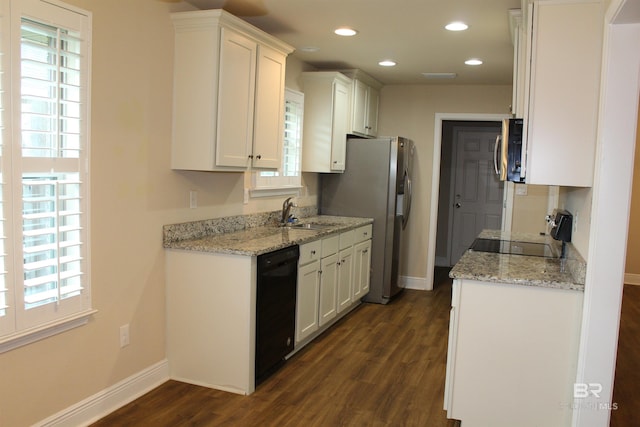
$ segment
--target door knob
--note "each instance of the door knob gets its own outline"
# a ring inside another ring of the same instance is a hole
[[[462,205],[458,202],[456,202],[455,206],[456,208],[460,208],[461,206]]]

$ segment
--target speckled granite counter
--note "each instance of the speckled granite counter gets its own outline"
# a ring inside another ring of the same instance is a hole
[[[164,248],[193,251],[244,255],[255,256],[297,244],[302,244],[332,234],[357,228],[373,222],[372,218],[340,217],[336,216],[314,215],[300,218],[301,224],[310,222],[330,225],[326,228],[309,230],[277,226],[277,213],[266,213],[263,218],[251,218],[243,216],[176,224],[164,226],[164,233],[163,244]]]
[[[563,272],[561,268],[561,260],[557,258],[551,258],[483,252],[468,250],[450,272],[450,277],[457,279],[463,279],[563,289],[584,291],[586,264],[584,260],[571,244],[567,244],[567,255]],[[555,241],[551,237],[525,233],[505,233],[495,230],[485,230],[478,237],[480,238],[549,244],[556,255],[560,253],[560,242]]]

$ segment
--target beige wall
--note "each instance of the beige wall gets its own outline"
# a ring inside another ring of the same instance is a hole
[[[631,202],[629,228],[627,246],[626,267],[625,272],[628,274],[640,275],[640,185],[640,108],[639,111],[638,121],[639,125],[636,137],[635,156],[635,163],[633,179],[633,186]]]
[[[164,252],[162,248],[162,225],[222,216],[280,209],[282,197],[255,200],[243,205],[244,175],[237,173],[178,172],[170,170],[170,151],[173,41],[169,12],[186,8],[185,4],[156,0],[66,0],[72,4],[93,12],[92,136],[91,167],[92,178],[91,231],[93,306],[99,311],[88,325],[0,355],[0,425],[16,427],[30,425],[89,397],[165,358]],[[414,230],[408,243],[408,257],[401,274],[417,277],[426,277],[427,232],[430,208],[434,123],[434,113],[507,113],[512,89],[508,86],[485,87],[465,86],[392,86],[382,89],[380,113],[380,134],[401,134],[416,141],[415,184],[417,194],[409,227]],[[313,204],[315,200],[316,174],[304,174],[304,180],[309,196],[301,199],[300,204]],[[305,66],[291,59],[286,85],[299,90],[297,75]],[[123,349],[119,347],[118,327],[130,323],[131,344]],[[188,209],[189,190],[198,190],[198,209]],[[49,364],[45,367],[38,367],[44,356]]]
[[[515,188],[526,188],[526,195],[515,194],[513,202],[512,231],[517,232],[534,233],[547,232],[547,223],[545,219],[546,215],[551,213],[548,207],[549,191],[549,187],[540,185],[517,184]]]
[[[432,180],[435,113],[508,114],[512,93],[511,86],[468,86],[446,85],[439,86],[417,85],[384,86],[381,92],[379,134],[384,135],[400,135],[412,139],[416,145],[416,154],[413,171],[414,195],[412,211],[408,225],[408,238],[403,249],[405,255],[401,269],[401,275],[417,278],[426,278],[428,231],[430,219],[432,192],[438,190],[433,188]]]
[[[91,233],[93,306],[99,311],[87,325],[0,355],[0,426],[27,426],[54,414],[164,359],[165,355],[165,311],[164,253],[162,246],[162,226],[166,224],[238,214],[280,209],[283,197],[254,200],[243,205],[244,176],[240,173],[175,172],[170,169],[173,31],[168,12],[186,8],[184,4],[155,0],[65,0],[69,3],[93,12],[91,194]],[[130,323],[131,344],[122,350],[119,345],[119,326]],[[198,190],[199,209],[188,209],[189,190]],[[313,193],[316,185],[316,174],[304,177]],[[292,70],[303,69],[302,65],[291,61]],[[301,204],[316,202],[313,195]],[[287,77],[295,89],[296,79]]]

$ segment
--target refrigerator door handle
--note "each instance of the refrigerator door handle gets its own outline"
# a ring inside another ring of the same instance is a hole
[[[501,135],[497,135],[494,147],[494,159],[493,157],[494,163],[494,170],[496,174],[496,175],[500,176],[501,172],[498,165],[499,164],[499,160],[498,156],[501,138]]]
[[[405,191],[403,202],[404,204],[403,209],[402,228],[404,229],[406,226],[411,208],[412,196],[412,184],[411,180],[406,172],[405,173],[404,177],[405,185],[404,183]]]

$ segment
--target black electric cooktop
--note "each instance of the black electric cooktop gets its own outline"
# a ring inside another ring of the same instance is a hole
[[[507,254],[546,257],[553,258],[554,256],[549,245],[544,243],[537,243],[499,240],[478,238],[472,243],[470,249],[475,251],[484,252],[500,253]]]

